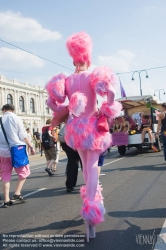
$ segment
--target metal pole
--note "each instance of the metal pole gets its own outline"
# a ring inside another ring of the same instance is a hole
[[[159,92],[159,99],[161,102],[160,95],[160,89]]]
[[[139,73],[140,87],[140,93],[142,97],[142,92],[141,79],[141,75],[140,77],[141,72],[137,72]]]

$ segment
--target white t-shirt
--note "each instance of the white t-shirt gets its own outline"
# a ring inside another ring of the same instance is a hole
[[[8,139],[10,146],[11,147],[15,145],[25,145],[24,139],[27,138],[27,134],[22,121],[17,115],[11,112],[8,111],[4,113],[2,117],[2,122]],[[4,157],[6,158],[11,156],[8,144],[7,143],[2,130],[1,125],[0,126],[0,156]]]

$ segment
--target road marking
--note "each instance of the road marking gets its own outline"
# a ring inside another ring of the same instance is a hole
[[[24,197],[27,197],[38,192],[48,189],[46,188],[43,188],[39,189],[28,194],[24,195]]]
[[[123,159],[127,157],[123,157],[123,158],[118,159],[107,163],[102,166],[105,166],[111,164],[115,162]]]
[[[154,250],[165,250],[166,248],[166,219],[159,235],[157,235],[157,242],[156,242]]]
[[[23,196],[26,197],[27,197],[34,194],[47,189],[48,188],[42,188],[40,189],[39,189],[35,191],[29,193]],[[3,207],[3,203],[2,205],[1,203],[0,208]],[[12,200],[14,204],[16,201]]]

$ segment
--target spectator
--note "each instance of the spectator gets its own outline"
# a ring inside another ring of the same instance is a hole
[[[143,130],[142,131],[142,143],[144,143],[145,135],[145,133],[148,133],[150,141],[151,147],[153,143],[152,134],[152,122],[148,115],[145,115],[143,118],[145,119],[145,123],[143,124],[142,125]]]
[[[122,132],[127,133],[129,132],[129,123],[130,122],[126,121],[126,117],[124,116],[123,116],[122,117],[121,130]]]
[[[159,116],[157,117],[159,117],[157,130],[156,137],[158,138],[160,130],[161,132],[161,136],[163,145],[164,153],[164,158],[166,162],[166,102],[165,102],[161,105],[162,107],[162,111],[160,115],[159,113]]]
[[[104,152],[100,154],[98,162],[98,179],[101,173],[101,168],[104,164],[105,154],[106,156],[106,151],[104,151]],[[99,185],[102,186],[101,182],[99,180]]]
[[[142,120],[143,112],[137,112],[139,113],[134,113],[132,116],[132,118],[136,126],[134,127],[137,128],[137,131],[140,131],[142,124]]]
[[[79,163],[79,161],[82,165],[78,152],[74,150],[65,143],[61,143],[62,147],[62,148],[65,152],[67,156],[68,160],[67,166],[66,169],[67,170],[66,173],[67,178],[66,181],[66,191],[69,192],[74,191],[74,187],[76,186],[78,173]]]
[[[57,165],[59,161],[60,148],[60,144],[58,140],[59,127],[58,126],[54,128],[53,129],[51,133],[52,135],[56,137],[56,139],[52,139],[55,141],[55,145],[53,146],[55,146],[56,154],[56,159],[53,165],[52,166],[51,170],[54,172],[57,171]]]
[[[42,146],[44,150],[45,155],[47,163],[47,168],[46,166],[45,171],[49,174],[47,175],[51,176],[55,174],[51,171],[52,166],[56,160],[56,153],[54,145],[55,140],[56,142],[56,138],[55,136],[51,134],[51,132],[53,129],[51,125],[51,119],[48,119],[46,122],[46,127],[45,125],[42,129]],[[54,142],[53,140],[54,138]]]
[[[39,153],[41,150],[41,135],[38,128],[37,127],[37,131],[34,133],[35,147],[37,153],[37,148],[39,148]]]
[[[118,118],[115,118],[115,124],[113,126],[113,133],[117,133],[121,131],[121,124],[119,122]]]
[[[26,129],[27,135],[27,136],[32,146],[33,144],[33,138],[29,128]],[[27,150],[28,154],[31,154],[31,149],[28,145],[27,143]]]
[[[32,143],[29,140],[22,121],[21,120],[17,115],[13,113],[15,108],[13,104],[7,104],[2,107],[3,116],[2,117],[2,123],[5,129],[5,130],[10,146],[20,145],[27,144],[31,149],[31,153],[34,154],[34,151]],[[11,156],[9,147],[6,141],[1,126],[0,129],[0,173],[2,180],[3,189],[4,195],[4,207],[6,208],[12,205],[13,202],[11,201],[9,196],[10,186],[10,182],[13,168],[11,160]],[[24,202],[25,201],[22,195],[21,196],[21,191],[25,182],[26,178],[30,175],[30,171],[29,165],[24,166],[19,168],[15,168],[15,172],[17,173],[18,177],[18,179],[16,189],[12,198],[12,200],[20,201]]]

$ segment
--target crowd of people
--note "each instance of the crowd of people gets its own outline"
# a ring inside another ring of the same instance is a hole
[[[132,119],[134,123],[134,127],[133,129],[133,124],[130,124],[129,121],[127,121],[125,116],[115,118],[112,130],[113,133],[116,133],[123,132],[127,134],[131,134],[140,133],[142,134],[141,139],[142,137],[142,143],[144,143],[145,135],[147,133],[148,133],[150,144],[153,145],[152,130],[152,122],[151,118],[147,115],[143,115],[143,113],[139,112],[141,113],[136,113],[132,115]],[[120,119],[121,121],[121,122],[119,121]]]

